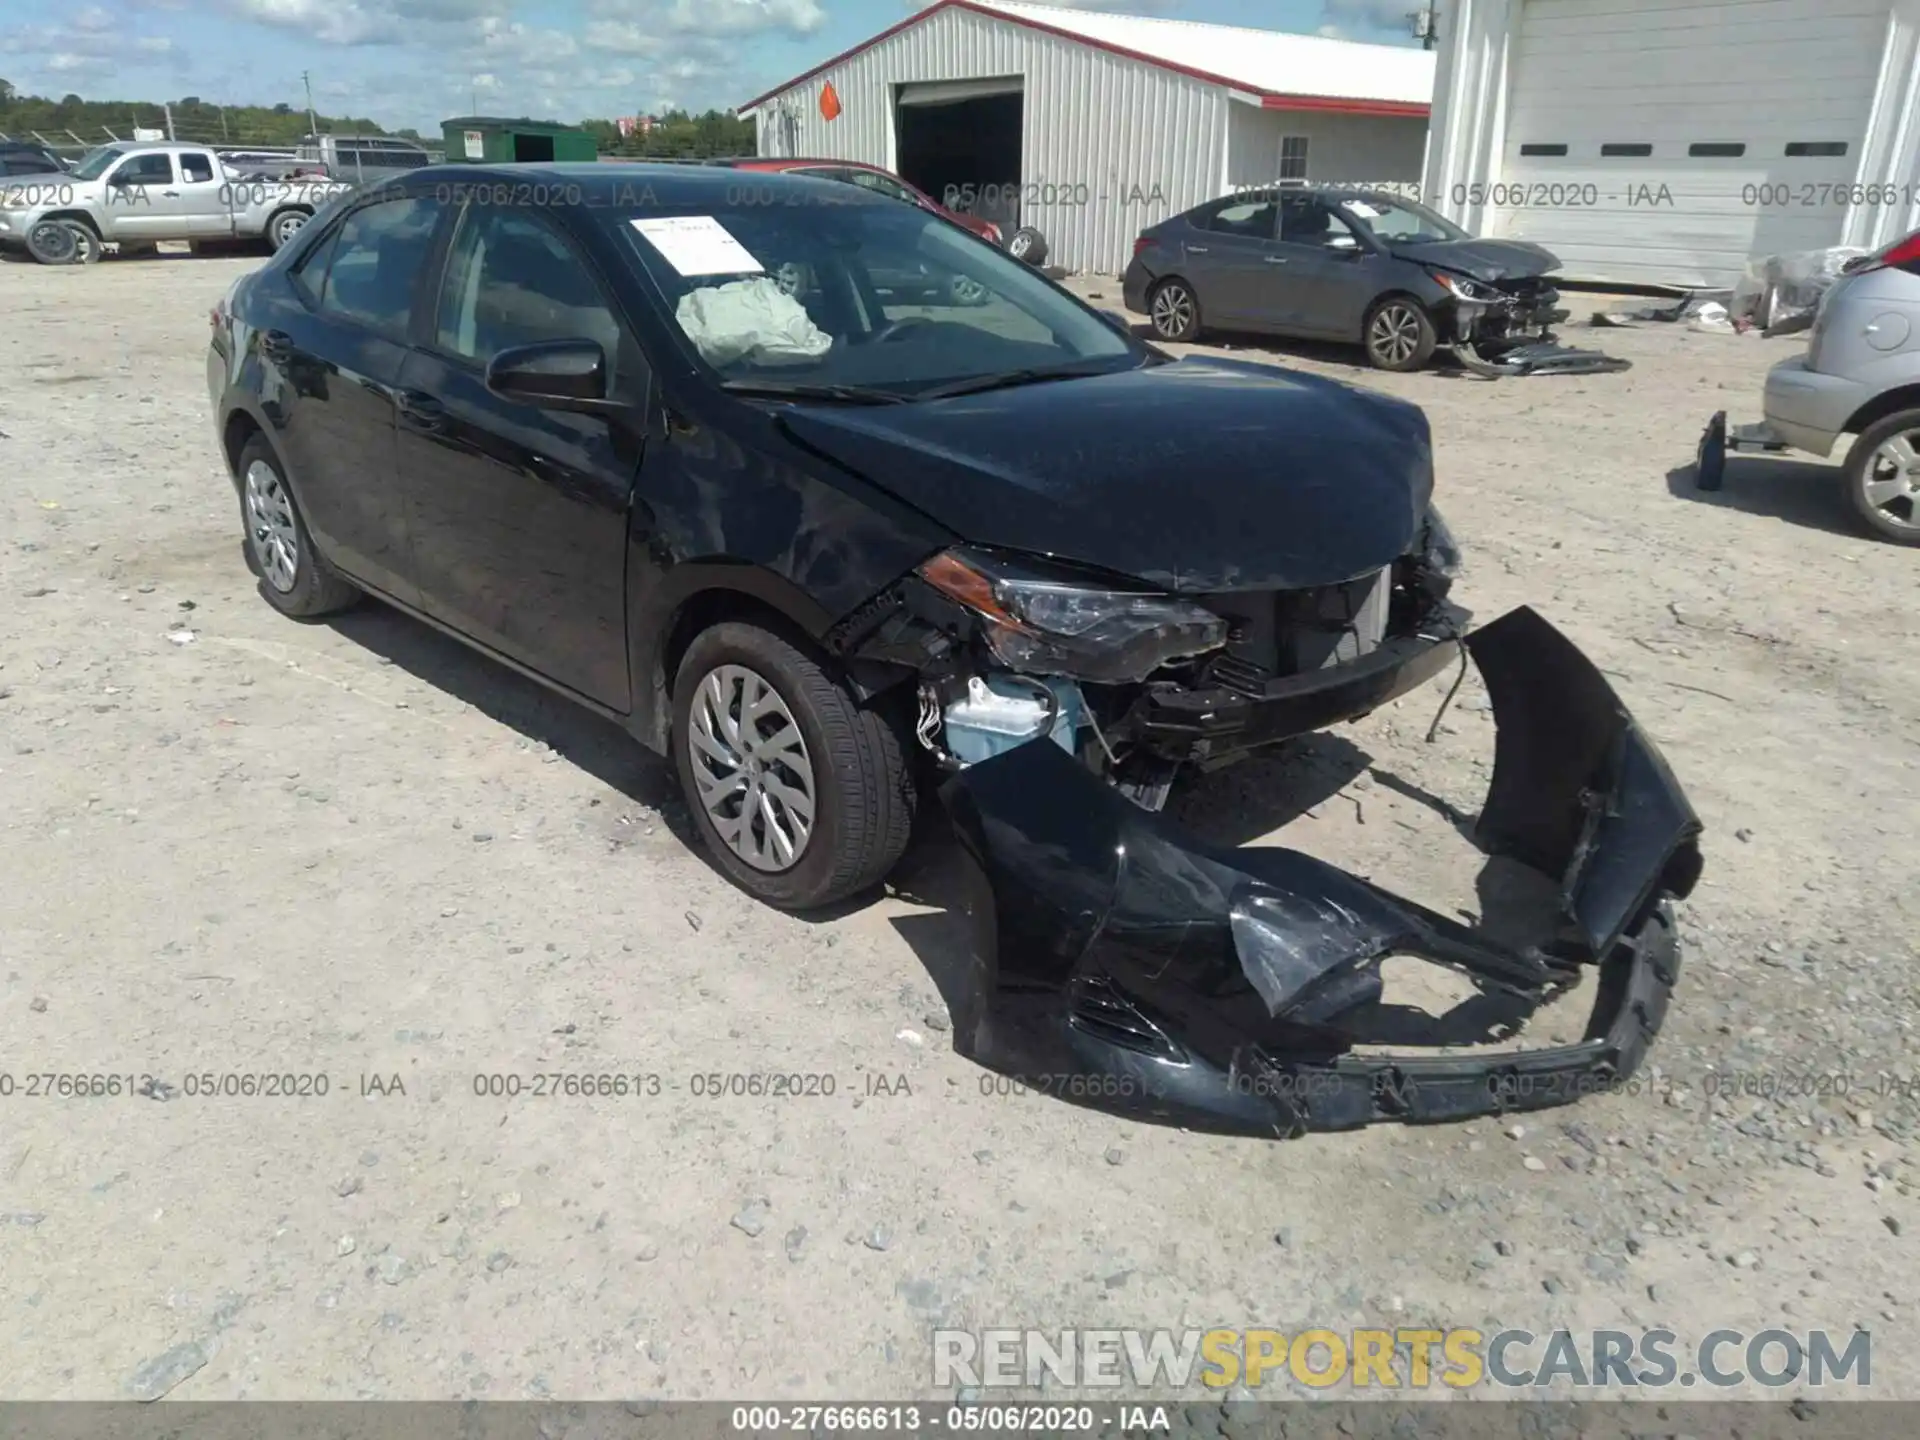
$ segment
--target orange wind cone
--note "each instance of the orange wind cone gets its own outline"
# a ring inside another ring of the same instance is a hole
[[[827,121],[833,121],[841,114],[842,108],[840,100],[832,83],[828,82],[822,89],[819,104],[820,112]]]

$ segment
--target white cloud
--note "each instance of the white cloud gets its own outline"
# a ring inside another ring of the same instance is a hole
[[[741,35],[781,29],[801,36],[813,32],[825,24],[826,14],[815,0],[675,0],[665,19],[673,28],[684,32],[714,35]]]
[[[1315,33],[1322,38],[1337,39],[1344,39],[1349,38],[1346,31],[1340,25],[1329,23],[1318,26]]]
[[[111,67],[111,62],[104,56],[78,54],[70,52],[56,52],[47,55],[44,61],[44,68],[55,73],[76,73],[105,70]]]
[[[1341,32],[1336,38],[1355,38],[1370,31],[1391,31],[1404,38],[1411,35],[1409,15],[1423,7],[1425,0],[1322,0],[1323,19]]]

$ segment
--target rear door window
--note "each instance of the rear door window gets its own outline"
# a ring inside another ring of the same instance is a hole
[[[1275,237],[1278,206],[1272,198],[1228,203],[1203,216],[1201,222],[1203,228],[1216,232],[1260,240],[1271,240]]]

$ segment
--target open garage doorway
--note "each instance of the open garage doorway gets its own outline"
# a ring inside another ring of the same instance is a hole
[[[1018,226],[1024,105],[1023,80],[1018,76],[991,79],[900,84],[895,93],[896,161],[898,174],[949,208],[967,211],[996,223],[1009,235]]]

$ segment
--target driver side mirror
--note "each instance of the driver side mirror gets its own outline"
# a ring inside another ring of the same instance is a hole
[[[545,408],[590,413],[606,413],[623,408],[608,396],[606,353],[597,341],[581,338],[552,341],[507,348],[495,355],[486,367],[485,384],[490,392],[502,398]]]
[[[1326,249],[1337,254],[1358,254],[1361,248],[1358,241],[1352,235],[1334,235],[1325,244]]]

